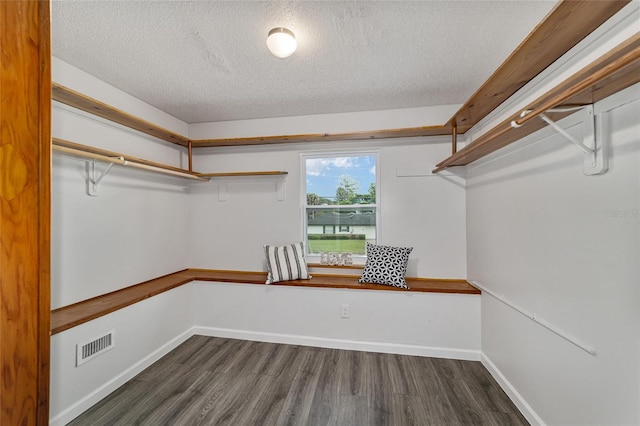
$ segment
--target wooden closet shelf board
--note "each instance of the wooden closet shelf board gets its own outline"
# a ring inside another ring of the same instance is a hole
[[[595,103],[627,87],[640,82],[640,34],[637,34],[573,75],[531,103],[524,109],[533,110],[545,105],[552,107],[567,105],[581,105]],[[542,120],[535,117],[524,123],[521,127],[513,128],[511,122],[520,118],[520,112],[517,112],[489,131],[437,165],[434,172],[440,171],[447,167],[467,165],[493,152],[527,136],[547,126]],[[549,118],[558,120],[571,113],[548,113]]]
[[[367,131],[340,133],[304,134],[292,135],[266,136],[239,138],[205,139],[192,141],[194,148],[201,147],[240,146],[251,145],[278,144],[289,143],[302,143],[336,141],[365,140],[378,139],[405,138],[447,135],[451,134],[451,127],[443,125],[431,126]]]
[[[178,134],[137,117],[61,85],[54,82],[52,89],[52,99],[75,108],[92,114],[108,120],[163,140],[186,147],[188,144],[188,139]]]
[[[190,282],[194,278],[185,270],[170,274],[99,296],[51,311],[51,334],[55,334],[115,311],[153,296]]]
[[[455,121],[458,127],[458,133],[463,134],[486,116],[526,84],[625,6],[630,0],[621,1],[562,1],[540,22],[517,48],[475,93],[471,96],[451,119],[449,124]]]
[[[51,334],[55,334],[113,312],[158,294],[175,288],[193,281],[203,281],[242,284],[253,284],[264,285],[267,276],[266,272],[194,269],[186,269],[106,294],[53,310],[51,314]],[[271,285],[276,286],[283,286],[325,288],[358,289],[381,291],[427,292],[465,294],[481,294],[479,290],[464,280],[421,278],[406,278],[409,290],[384,285],[366,284],[358,283],[359,275],[314,274],[312,279],[282,282]]]

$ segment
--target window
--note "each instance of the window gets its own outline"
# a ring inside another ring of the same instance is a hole
[[[351,253],[356,256],[364,256],[366,242],[376,243],[378,226],[378,195],[376,190],[378,186],[377,172],[378,168],[378,155],[375,151],[362,153],[307,155],[302,156],[303,173],[305,180],[303,201],[304,205],[304,232],[308,254],[315,255],[332,252],[341,253]]]

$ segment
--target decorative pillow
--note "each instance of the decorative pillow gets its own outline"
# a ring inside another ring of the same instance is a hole
[[[408,288],[405,278],[408,260],[413,247],[407,248],[375,245],[367,242],[366,247],[367,258],[364,270],[359,282],[362,283],[371,283],[388,285],[403,288]]]
[[[303,242],[293,244],[282,246],[273,246],[265,245],[264,247],[268,271],[268,275],[265,284],[271,284],[276,282],[301,279],[311,279],[304,255]]]

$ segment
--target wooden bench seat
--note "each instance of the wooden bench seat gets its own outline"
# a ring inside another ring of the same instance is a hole
[[[194,281],[224,282],[242,284],[259,284],[264,285],[266,278],[266,272],[231,271],[227,270],[186,269],[89,299],[56,309],[51,312],[51,335],[55,334],[136,303],[161,293]],[[359,289],[381,291],[425,292],[471,294],[481,294],[479,290],[464,280],[448,279],[406,278],[409,290],[382,285],[368,284],[358,284],[359,275],[347,275],[314,273],[312,279],[282,282],[271,285],[301,287]]]

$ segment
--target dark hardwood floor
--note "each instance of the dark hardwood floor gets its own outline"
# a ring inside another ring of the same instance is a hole
[[[362,425],[524,425],[528,423],[483,366],[476,362],[318,348],[196,336],[188,340],[73,421],[71,425],[294,425],[330,425],[339,426]]]

